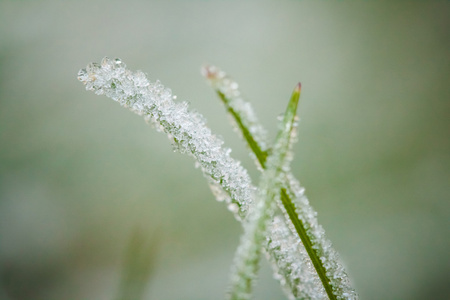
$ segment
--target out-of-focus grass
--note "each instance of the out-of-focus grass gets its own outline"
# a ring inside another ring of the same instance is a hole
[[[150,237],[140,228],[136,228],[131,235],[130,240],[124,255],[124,262],[122,268],[119,286],[115,300],[143,299],[149,282],[156,258],[158,246],[158,236]]]

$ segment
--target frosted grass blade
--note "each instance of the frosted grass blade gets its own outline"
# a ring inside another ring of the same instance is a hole
[[[251,180],[246,169],[241,166],[240,162],[235,160],[230,157],[231,150],[223,147],[223,141],[215,135],[211,131],[206,125],[204,117],[198,113],[189,111],[187,102],[175,103],[170,89],[164,87],[159,81],[149,82],[146,76],[142,71],[133,72],[127,69],[124,63],[119,59],[112,60],[104,57],[101,64],[93,63],[89,64],[86,69],[80,70],[78,79],[85,84],[87,90],[93,91],[98,95],[106,95],[137,114],[142,116],[159,130],[165,132],[172,141],[175,150],[192,156],[209,181],[218,186],[228,195],[224,200],[230,210],[234,212],[237,218],[244,218],[253,200],[255,188],[251,185]]]
[[[253,109],[250,103],[246,102],[240,97],[240,93],[238,89],[238,84],[227,77],[225,73],[214,66],[204,66],[201,70],[203,75],[208,79],[224,104],[227,111],[235,122],[234,127],[239,134],[246,140],[248,145],[256,157],[259,166],[264,167],[268,154],[268,148],[267,132],[259,122]]]
[[[256,277],[259,264],[261,248],[265,239],[268,223],[274,213],[275,205],[275,197],[279,196],[280,183],[282,179],[283,170],[288,163],[287,155],[290,148],[292,132],[294,127],[294,121],[300,93],[300,84],[295,88],[290,100],[280,127],[278,135],[274,145],[273,152],[268,158],[267,163],[267,169],[262,173],[259,188],[259,197],[254,209],[250,211],[249,217],[244,223],[244,233],[241,238],[239,246],[237,250],[231,275],[231,289],[229,297],[233,300],[243,300],[250,299],[253,284]]]
[[[343,267],[339,261],[338,253],[332,248],[331,243],[326,237],[323,228],[318,224],[316,216],[317,214],[309,204],[308,200],[304,194],[304,190],[292,174],[287,173],[280,195],[281,202],[280,207],[285,214],[290,223],[292,230],[297,233],[302,242],[327,294],[330,299],[357,299],[358,296],[352,287]],[[257,128],[263,128],[259,123],[246,121],[250,119],[256,120],[250,104],[241,99],[237,84],[231,79],[224,72],[213,66],[207,66],[202,69],[202,73],[209,81],[214,88],[230,114],[235,120],[250,148],[254,153],[260,165],[265,168],[267,153],[271,150],[267,150],[267,145],[258,143],[255,139],[248,138],[249,126],[253,126]],[[247,109],[239,109],[244,105]]]

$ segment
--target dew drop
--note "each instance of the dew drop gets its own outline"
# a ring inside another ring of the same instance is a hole
[[[124,64],[120,58],[115,58],[114,62],[116,66],[116,67],[121,68],[126,68],[125,62]]]
[[[229,203],[227,209],[228,207],[228,210],[236,214],[238,213],[239,209],[238,205],[235,203]]]

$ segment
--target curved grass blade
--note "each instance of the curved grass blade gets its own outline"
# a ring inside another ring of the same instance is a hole
[[[294,127],[297,106],[300,94],[300,85],[298,85],[294,91],[288,105],[274,146],[273,153],[268,157],[266,170],[262,173],[259,188],[259,199],[254,208],[250,213],[248,218],[244,224],[244,231],[236,254],[231,276],[231,286],[230,299],[235,300],[243,300],[250,299],[254,280],[257,276],[257,272],[259,265],[261,247],[265,239],[268,222],[274,214],[275,204],[274,200],[279,194],[280,185],[285,164],[288,164],[287,154],[290,149],[292,132]]]

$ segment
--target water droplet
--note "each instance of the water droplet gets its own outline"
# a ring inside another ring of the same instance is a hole
[[[116,67],[121,68],[126,68],[126,64],[122,62],[123,61],[119,58],[115,58],[114,62],[116,66]]]
[[[238,205],[235,203],[229,203],[228,206],[228,210],[236,214],[238,213],[239,209]]]

